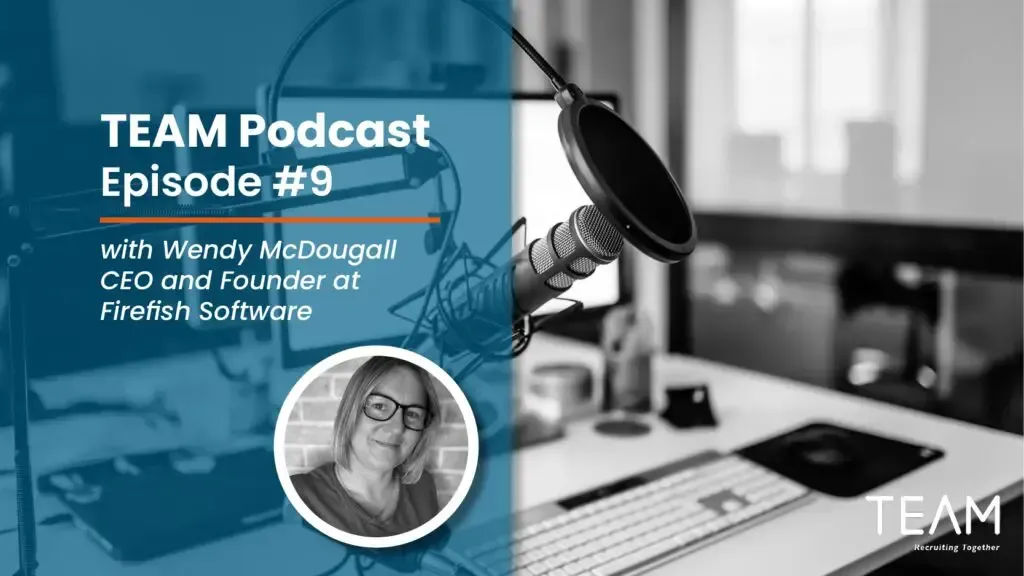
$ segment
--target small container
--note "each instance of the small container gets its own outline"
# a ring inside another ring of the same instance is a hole
[[[523,408],[551,422],[566,422],[595,412],[593,377],[591,371],[586,365],[570,363],[540,365],[531,372]]]
[[[618,307],[609,312],[603,321],[602,344],[606,362],[601,407],[604,412],[622,411],[632,413],[649,413],[652,409],[652,376],[653,340],[652,327],[647,317],[630,307]]]

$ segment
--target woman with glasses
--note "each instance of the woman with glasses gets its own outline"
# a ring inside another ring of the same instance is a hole
[[[310,510],[325,522],[346,533],[370,537],[382,537],[405,533],[427,522],[439,512],[435,483],[425,468],[433,438],[440,419],[438,398],[428,373],[417,366],[400,359],[379,356],[370,358],[353,374],[346,388],[334,420],[333,461],[306,473],[290,476],[296,491]]]

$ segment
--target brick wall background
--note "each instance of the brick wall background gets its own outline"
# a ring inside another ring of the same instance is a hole
[[[348,381],[352,374],[363,361],[354,360],[340,364],[318,378],[303,391],[290,416],[285,438],[287,466],[290,474],[305,472],[330,461],[334,417]],[[443,507],[447,504],[460,482],[466,467],[468,452],[468,439],[464,420],[453,398],[444,385],[432,380],[442,407],[441,428],[431,452],[427,467],[437,483],[439,504]]]

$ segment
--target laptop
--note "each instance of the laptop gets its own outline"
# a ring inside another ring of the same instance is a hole
[[[62,469],[39,477],[39,491],[56,497],[67,507],[75,522],[113,558],[123,561],[144,561],[247,531],[279,520],[286,499],[277,477],[272,448],[261,446],[212,456],[179,449],[123,456]]]

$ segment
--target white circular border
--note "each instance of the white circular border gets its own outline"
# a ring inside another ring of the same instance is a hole
[[[383,345],[357,347],[336,353],[316,364],[305,373],[292,388],[283,402],[276,424],[274,439],[274,458],[278,477],[288,499],[297,512],[311,525],[324,534],[342,543],[367,548],[389,548],[408,544],[428,535],[447,521],[461,505],[471,487],[477,470],[479,455],[479,437],[474,414],[463,391],[446,372],[427,358],[405,349]],[[344,362],[371,356],[389,356],[410,362],[424,369],[447,388],[459,407],[465,422],[468,440],[468,453],[466,466],[462,479],[453,496],[442,510],[427,522],[407,532],[395,536],[375,537],[360,536],[341,531],[322,520],[305,505],[291,482],[285,456],[285,435],[290,415],[302,393],[315,379],[331,368]]]

